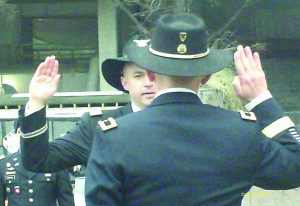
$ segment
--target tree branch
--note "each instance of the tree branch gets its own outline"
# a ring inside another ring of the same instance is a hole
[[[250,0],[246,0],[245,2],[235,13],[229,20],[226,24],[225,24],[217,31],[208,37],[208,42],[212,42],[215,39],[223,34],[231,25],[238,17],[241,13],[253,4],[255,4],[261,1],[262,0],[256,0],[255,2]]]
[[[124,4],[125,3],[120,2],[119,0],[115,0],[116,5],[123,11],[124,11],[137,27],[139,31],[143,33],[144,34],[149,34],[149,32],[139,21],[132,13]]]

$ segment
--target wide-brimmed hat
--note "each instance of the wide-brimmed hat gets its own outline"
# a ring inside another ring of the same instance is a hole
[[[130,62],[130,60],[126,57],[118,57],[116,58],[111,58],[107,59],[102,63],[101,68],[104,79],[113,87],[121,91],[128,93],[128,91],[124,90],[124,89],[121,83],[121,78],[124,66],[124,64]]]
[[[195,76],[208,75],[219,71],[226,67],[232,60],[233,58],[232,52],[223,50],[209,49],[207,45],[207,31],[204,21],[200,18],[194,15],[187,14],[175,15],[167,14],[159,18],[151,36],[151,40],[133,40],[125,46],[125,52],[131,61],[141,67],[147,70],[162,74],[174,76]]]

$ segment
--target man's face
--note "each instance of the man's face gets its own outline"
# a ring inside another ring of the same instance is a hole
[[[153,82],[150,82],[146,74],[146,70],[142,69],[136,65],[131,63],[127,63],[124,67],[123,72],[123,76],[121,79],[122,84],[125,90],[129,92],[131,99],[138,107],[143,108],[144,108],[149,105],[152,101],[155,95],[155,92],[153,86]]]

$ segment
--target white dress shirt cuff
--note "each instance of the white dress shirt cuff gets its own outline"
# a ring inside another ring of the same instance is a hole
[[[42,109],[44,106],[37,106],[39,107],[31,106],[29,103],[28,101],[25,107],[24,115],[25,117],[30,115]]]
[[[245,105],[245,108],[249,111],[250,111],[258,105],[263,102],[267,100],[268,99],[272,98],[272,96],[270,92],[269,91],[268,89],[267,91],[266,91],[262,93],[258,96],[252,100],[252,101]]]

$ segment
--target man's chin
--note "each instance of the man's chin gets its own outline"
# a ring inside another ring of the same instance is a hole
[[[146,99],[148,99],[153,100],[155,96],[155,93],[144,93],[142,96]]]
[[[150,105],[153,99],[154,98],[148,98],[150,99],[145,99],[144,98],[143,103],[145,106],[146,107]]]

